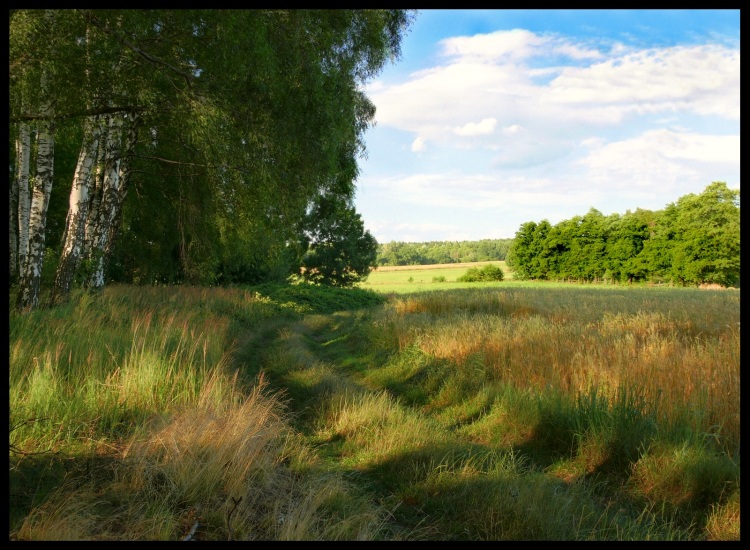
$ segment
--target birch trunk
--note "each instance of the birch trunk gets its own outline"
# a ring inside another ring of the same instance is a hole
[[[101,202],[105,169],[105,141],[108,134],[109,117],[103,117],[98,121],[99,145],[92,175],[89,197],[88,214],[85,226],[84,244],[83,257],[90,258],[92,254],[94,237],[99,219],[99,209]]]
[[[140,118],[136,115],[130,114],[128,119],[119,119],[111,125],[105,155],[105,171],[103,181],[101,201],[98,212],[98,216],[93,237],[91,255],[94,268],[88,283],[89,288],[102,289],[105,283],[105,268],[117,236],[122,214],[122,208],[127,191],[127,186],[130,174],[132,156],[137,140],[137,129]],[[121,134],[124,126],[126,134],[123,138]]]
[[[18,263],[18,179],[17,175],[18,165],[18,158],[16,158],[14,163],[10,165],[10,184],[8,187],[10,194],[8,202],[9,208],[9,214],[8,218],[9,222],[8,231],[8,249],[10,253],[10,260],[8,263],[8,272],[11,285],[16,274],[16,267]],[[18,147],[18,141],[16,138],[16,147]]]
[[[86,223],[88,215],[92,170],[96,159],[99,141],[99,128],[97,120],[86,119],[84,130],[84,141],[80,151],[69,198],[69,206],[60,259],[50,300],[53,304],[69,292],[76,272],[80,265],[83,253]]]
[[[11,285],[16,274],[18,253],[18,182],[16,174],[14,170],[14,165],[11,165],[10,170],[9,203],[9,280]],[[16,161],[15,166],[18,169],[18,164]]]
[[[29,163],[31,147],[30,133],[27,124],[21,123],[19,127],[19,135],[16,144],[16,173],[18,196],[18,211],[17,215],[18,225],[17,261],[18,277],[22,277],[29,246],[29,228],[30,206],[29,177]]]
[[[125,126],[126,130],[120,163],[119,172],[119,176],[120,188],[116,198],[117,202],[109,228],[107,242],[104,250],[105,258],[109,258],[119,233],[121,225],[123,206],[127,193],[130,176],[132,169],[132,161],[137,141],[137,134],[141,119],[137,113],[131,113]]]
[[[54,138],[52,133],[51,122],[45,122],[40,124],[37,134],[37,148],[36,173],[33,181],[31,202],[29,214],[28,235],[29,248],[27,257],[22,267],[21,281],[17,304],[20,310],[28,310],[38,306],[39,300],[42,267],[44,258],[46,217],[53,180],[54,154]],[[44,113],[50,115],[50,109],[46,108]]]

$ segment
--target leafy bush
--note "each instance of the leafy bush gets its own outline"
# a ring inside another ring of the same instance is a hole
[[[446,282],[446,277],[444,276],[435,276],[434,278],[433,276],[432,282]]]
[[[461,276],[456,280],[459,282],[481,282],[502,281],[504,277],[504,274],[501,268],[493,264],[488,264],[480,268],[475,268],[477,267],[470,268]]]

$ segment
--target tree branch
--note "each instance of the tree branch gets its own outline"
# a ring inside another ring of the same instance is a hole
[[[224,164],[218,165],[202,164],[186,162],[164,158],[163,157],[139,155],[135,155],[135,158],[153,160],[169,164],[176,164],[182,166],[189,166],[209,169],[224,168],[250,174],[253,171],[246,168]]]
[[[127,47],[151,63],[164,66],[179,75],[185,78],[188,86],[192,85],[194,75],[183,71],[175,67],[169,63],[161,59],[155,57],[142,50],[108,27],[101,21],[92,14],[90,10],[82,10],[83,15],[87,20],[95,25],[101,30],[108,34],[112,35],[119,43]]]
[[[55,115],[51,116],[47,115],[20,115],[9,117],[9,123],[14,123],[38,120],[43,120],[64,119],[85,116],[93,116],[105,114],[109,114],[123,112],[142,112],[146,110],[145,107],[131,106],[119,106],[115,107],[105,107]]]

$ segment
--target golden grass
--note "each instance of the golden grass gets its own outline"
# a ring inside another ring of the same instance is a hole
[[[674,419],[693,410],[702,410],[697,427],[705,432],[719,427],[723,435],[736,443],[740,436],[739,293],[703,292],[695,290],[673,290],[670,299],[660,302],[648,288],[630,292],[594,290],[577,292],[578,303],[552,299],[545,302],[542,291],[516,288],[509,290],[489,290],[461,293],[426,293],[394,298],[373,326],[385,332],[400,351],[414,345],[428,355],[460,364],[479,357],[495,379],[510,383],[519,388],[539,389],[553,387],[575,394],[596,386],[602,392],[611,394],[621,387],[643,387],[647,399],[660,402],[662,412]],[[604,306],[600,311],[590,311],[598,303]]]

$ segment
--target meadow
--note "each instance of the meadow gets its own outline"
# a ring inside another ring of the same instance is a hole
[[[491,264],[496,265],[503,270],[506,282],[513,279],[512,271],[508,269],[505,261],[494,261],[492,262],[482,262],[447,264],[396,266],[381,266],[371,272],[365,281],[359,283],[358,287],[386,293],[403,293],[461,288],[474,288],[478,286],[490,286],[499,283],[467,283],[457,282],[458,278],[466,272],[468,268]]]
[[[370,285],[348,290],[268,285],[254,288],[107,287],[101,295],[75,294],[67,304],[25,315],[10,313],[10,539],[24,540],[740,540],[740,291],[507,282],[450,288],[425,272],[384,283],[371,275]],[[439,292],[408,291],[409,285],[445,289]]]

